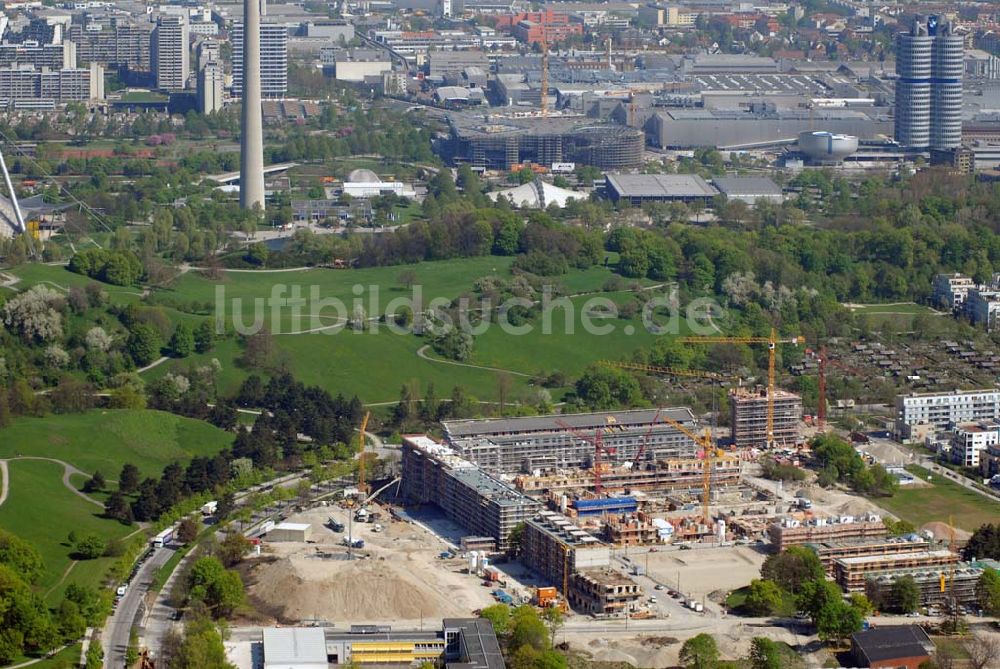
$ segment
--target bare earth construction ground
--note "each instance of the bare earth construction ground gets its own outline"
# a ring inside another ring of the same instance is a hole
[[[419,628],[422,623],[437,625],[443,617],[464,616],[493,603],[489,588],[483,586],[478,578],[462,573],[466,564],[460,558],[444,561],[438,557],[444,548],[442,542],[422,528],[403,521],[382,520],[383,532],[374,533],[372,524],[353,523],[352,534],[365,541],[365,548],[355,551],[355,560],[348,560],[346,548],[340,544],[344,533],[335,533],[325,524],[331,515],[346,524],[348,511],[335,507],[321,507],[289,517],[290,523],[311,523],[312,543],[267,543],[261,559],[251,569],[250,600],[263,612],[285,622],[320,620],[343,626],[362,623],[390,624],[401,629]]]

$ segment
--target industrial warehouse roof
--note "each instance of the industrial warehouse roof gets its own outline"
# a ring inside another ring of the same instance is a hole
[[[719,192],[698,175],[690,174],[607,174],[607,183],[621,197],[646,198],[654,199],[665,198],[713,197]]]
[[[780,187],[768,177],[716,177],[711,181],[717,189],[728,197],[745,197],[750,196],[773,197],[780,196],[784,193]]]
[[[587,117],[555,115],[545,118],[538,116],[520,116],[495,112],[485,113],[481,111],[460,111],[447,114],[447,119],[453,133],[460,137],[490,137],[516,134],[560,136],[575,133],[593,133],[606,136],[612,141],[617,137],[642,134],[640,130],[618,125],[601,123]]]
[[[445,630],[458,629],[460,633],[461,647],[461,660],[457,662],[446,662],[446,669],[504,669],[505,663],[492,625],[488,620],[480,618],[463,618],[459,619],[443,619],[443,626]]]
[[[624,427],[649,426],[659,416],[683,423],[694,422],[694,416],[689,408],[683,407],[630,410],[626,411],[569,414],[493,419],[448,421],[442,422],[449,439],[480,436],[541,432],[562,432],[566,429],[555,421],[564,423],[574,429],[583,430],[611,426]]]
[[[303,669],[324,668],[328,667],[324,630],[320,628],[265,628],[263,631],[264,669]]]
[[[914,658],[928,655],[934,650],[934,645],[922,628],[916,625],[907,625],[903,626],[886,626],[852,634],[852,640],[855,647],[865,658],[854,658],[860,660],[865,659],[870,663],[905,658]]]

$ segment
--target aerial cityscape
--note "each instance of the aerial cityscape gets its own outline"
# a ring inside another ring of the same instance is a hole
[[[426,669],[1000,669],[1000,4],[983,2],[760,1],[240,0],[178,2],[15,0],[0,8],[0,669],[357,669],[403,667]]]

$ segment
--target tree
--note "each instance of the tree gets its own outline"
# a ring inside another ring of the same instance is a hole
[[[520,522],[511,529],[508,538],[508,555],[512,557],[519,555],[522,544],[525,526],[525,522]]]
[[[472,352],[474,341],[472,335],[458,328],[451,328],[439,334],[432,339],[432,346],[435,352],[450,359],[460,361],[468,359]]]
[[[179,523],[177,531],[177,536],[180,543],[185,544],[189,544],[197,538],[200,528],[199,523],[189,516],[187,516]]]
[[[249,335],[244,338],[245,347],[241,361],[247,368],[255,370],[265,370],[271,365],[275,352],[273,339],[266,326],[259,331]]]
[[[83,486],[83,491],[86,493],[91,493],[103,491],[107,485],[104,477],[98,469]]]
[[[756,637],[752,640],[750,654],[747,661],[752,669],[784,669],[783,658],[779,644],[765,637]]]
[[[565,618],[561,609],[556,606],[548,606],[543,611],[542,616],[549,629],[551,636],[551,645],[555,647],[558,630],[562,627],[565,622]]]
[[[480,617],[490,621],[497,636],[502,637],[508,633],[511,614],[511,610],[509,606],[505,604],[497,604],[483,608],[480,612]]]
[[[113,491],[105,501],[104,514],[108,518],[117,520],[125,524],[131,524],[133,520],[131,508],[124,496],[120,491]]]
[[[241,533],[236,532],[232,532],[226,535],[225,539],[221,542],[216,550],[216,555],[225,567],[231,567],[239,564],[250,549],[251,545],[249,540]]]
[[[229,615],[238,606],[243,603],[245,597],[244,586],[238,573],[226,570],[219,559],[212,556],[200,558],[194,563],[188,576],[190,596],[193,601],[201,601],[217,617]]]
[[[104,659],[103,649],[100,643],[92,643],[88,648],[85,661],[85,669],[102,669],[104,665],[103,659]]]
[[[994,616],[1000,616],[1000,572],[988,568],[984,570],[977,583],[976,590],[977,601],[981,609],[989,615]]]
[[[963,647],[967,656],[969,666],[973,669],[989,669],[997,666],[1000,661],[1000,639],[992,634],[975,633],[963,641]]]
[[[209,619],[197,618],[187,624],[183,637],[172,636],[164,641],[164,665],[176,669],[235,669],[235,666],[228,662],[222,636],[219,629]]]
[[[139,470],[133,463],[125,463],[118,478],[118,487],[120,492],[124,494],[131,494],[138,488],[139,480]]]
[[[96,326],[87,331],[85,338],[85,344],[88,350],[103,352],[109,351],[113,344],[113,338],[101,326]]]
[[[680,650],[679,658],[682,665],[685,669],[713,669],[717,666],[719,659],[719,653],[717,645],[713,637],[705,633],[701,633],[685,641]]]
[[[244,258],[248,263],[258,266],[264,266],[268,260],[269,254],[268,248],[265,244],[258,242],[248,246],[245,253]]]
[[[81,615],[78,605],[74,602],[64,598],[57,609],[54,622],[58,628],[63,640],[67,642],[74,641],[81,638],[86,630],[87,622],[83,615]]]
[[[606,410],[624,407],[632,406],[641,401],[641,391],[639,385],[634,376],[627,374],[622,370],[605,367],[589,366],[575,384],[576,395],[583,405],[593,410]]]
[[[803,583],[825,577],[825,569],[814,551],[804,546],[793,546],[779,553],[767,557],[763,564],[761,570],[762,577],[775,582],[783,589],[796,594],[800,591]]]
[[[215,337],[214,326],[210,320],[203,320],[194,331],[194,343],[195,351],[200,354],[207,353],[213,349],[215,341]]]
[[[105,540],[100,536],[94,533],[88,533],[77,540],[74,549],[74,553],[79,559],[86,560],[95,559],[103,555],[107,546]]]
[[[744,607],[749,614],[755,616],[766,616],[775,614],[780,609],[782,602],[781,588],[773,581],[766,579],[755,579],[751,581],[745,601]]]
[[[147,366],[159,357],[162,345],[162,341],[158,330],[151,325],[144,323],[138,323],[132,328],[127,345],[127,350],[137,366]]]
[[[35,584],[44,572],[44,564],[40,552],[31,544],[6,530],[0,529],[0,564],[9,568],[22,579],[29,584]]]
[[[992,524],[983,525],[976,529],[963,550],[964,557],[968,560],[975,559],[989,559],[1000,560],[1000,523]]]
[[[407,290],[411,290],[417,281],[417,276],[415,271],[411,269],[401,271],[396,280]]]
[[[820,638],[824,640],[841,639],[861,629],[863,618],[861,611],[842,599],[839,587],[835,583],[826,581],[824,577],[804,582],[801,586],[797,601],[799,608],[809,614]]]
[[[536,609],[528,605],[518,606],[513,610],[510,623],[510,647],[517,648],[527,645],[538,651],[547,650],[549,646],[549,634],[544,623],[540,618]]]
[[[65,303],[62,295],[47,286],[39,284],[7,300],[2,309],[2,322],[13,332],[20,334],[27,343],[37,342],[43,343],[62,338],[62,308]]]
[[[194,335],[190,326],[184,322],[180,322],[176,327],[168,345],[168,348],[172,357],[183,358],[191,354],[195,348],[195,344]]]
[[[913,577],[909,575],[905,575],[898,578],[893,582],[891,590],[891,596],[894,607],[899,613],[910,613],[914,611],[919,607],[921,598],[919,587]]]

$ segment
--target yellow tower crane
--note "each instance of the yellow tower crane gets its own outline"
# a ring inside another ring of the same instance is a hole
[[[659,416],[660,420],[670,425],[690,438],[701,447],[704,455],[703,462],[703,514],[706,525],[711,524],[710,508],[711,472],[717,458],[725,454],[714,446],[712,434],[707,428],[702,435],[697,435],[682,424],[665,416]]]
[[[691,377],[709,379],[718,381],[731,380],[741,381],[739,377],[732,375],[727,375],[704,370],[696,370],[657,366],[624,361],[616,361],[600,360],[598,364],[609,367],[632,370],[671,376]]]
[[[786,338],[779,338],[775,329],[772,327],[769,337],[761,337],[749,336],[745,337],[713,336],[681,337],[677,340],[683,343],[706,344],[732,343],[737,344],[767,344],[769,352],[767,403],[766,447],[770,448],[775,445],[774,432],[774,400],[776,388],[775,372],[776,356],[776,349],[778,344],[789,344],[798,345],[804,343],[804,337],[794,336]]]
[[[370,412],[366,412],[362,420],[359,431],[359,443],[358,484],[358,488],[361,493],[363,498],[367,491],[367,487],[365,479],[365,470],[366,432],[367,425],[370,417]]]

